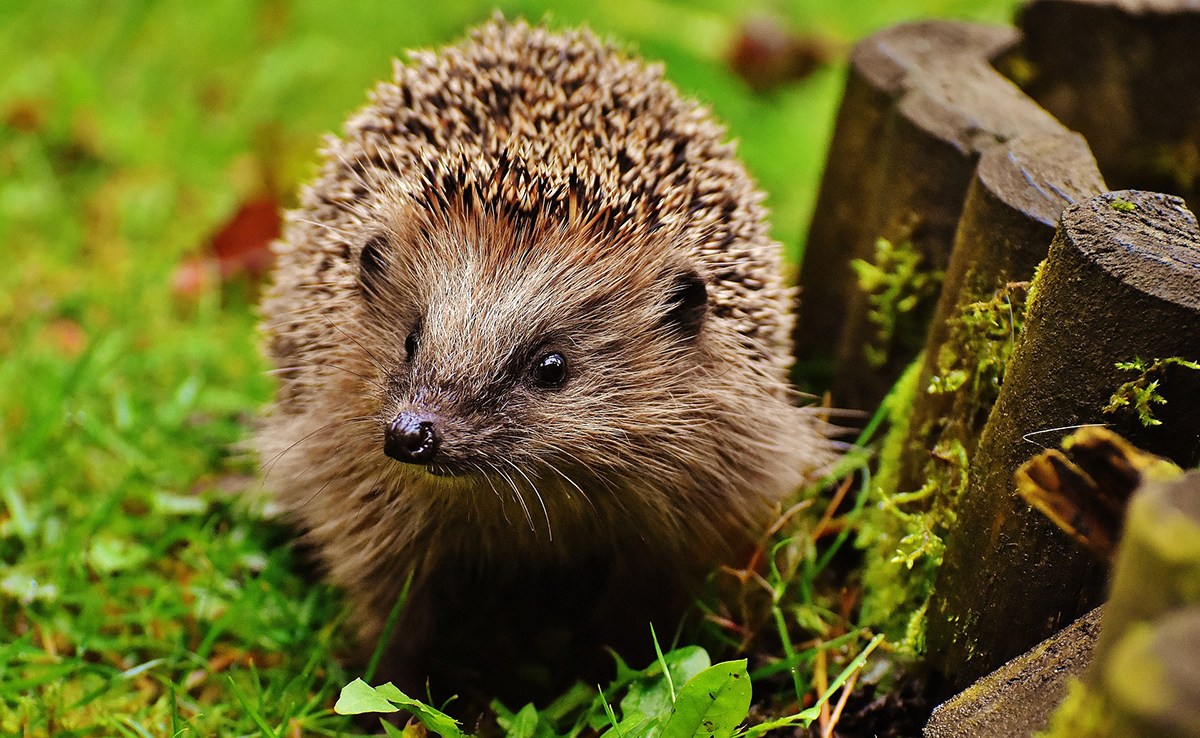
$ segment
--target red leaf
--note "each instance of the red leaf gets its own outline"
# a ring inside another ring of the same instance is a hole
[[[280,205],[275,199],[268,196],[244,202],[238,210],[214,236],[210,244],[210,253],[216,258],[223,280],[244,272],[254,276],[260,276],[268,270],[274,261],[269,245],[281,235]]]
[[[752,17],[742,25],[727,58],[730,68],[753,90],[761,92],[806,78],[822,65],[831,61],[837,53],[829,41],[815,36],[791,34],[779,21],[769,17]]]

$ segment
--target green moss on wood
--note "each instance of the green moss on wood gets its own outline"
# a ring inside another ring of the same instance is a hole
[[[1103,699],[1089,690],[1080,680],[1072,678],[1066,697],[1055,712],[1046,730],[1035,734],[1035,738],[1103,738],[1111,733],[1113,719],[1103,711]]]
[[[1161,421],[1154,417],[1152,406],[1166,404],[1166,399],[1159,393],[1159,387],[1169,366],[1180,366],[1188,369],[1200,370],[1200,363],[1183,359],[1179,357],[1171,357],[1149,361],[1136,357],[1132,361],[1115,363],[1120,371],[1135,372],[1139,375],[1131,380],[1122,384],[1111,397],[1103,412],[1110,413],[1125,411],[1134,413],[1143,426],[1152,426],[1161,425]]]
[[[906,344],[906,333],[925,328],[907,319],[920,306],[936,295],[944,273],[925,267],[923,255],[908,240],[895,245],[887,239],[878,238],[872,260],[856,259],[851,262],[860,288],[867,296],[871,307],[867,318],[877,328],[871,339],[863,348],[863,355],[871,366],[882,367],[887,363],[896,343]]]
[[[934,506],[937,512],[908,510],[922,492],[905,495],[896,494],[897,475],[914,401],[917,395],[923,357],[918,357],[898,382],[885,402],[890,427],[880,451],[878,471],[871,488],[870,496],[856,544],[866,550],[864,573],[864,596],[860,622],[888,635],[901,652],[914,655],[924,651],[925,609],[943,549],[942,539],[947,522],[939,517],[944,511],[943,506]]]
[[[967,392],[966,398],[956,400],[956,407],[967,410],[966,415],[986,415],[996,400],[1007,364],[1022,328],[1030,282],[1011,282],[996,290],[990,299],[965,305],[951,329],[949,337],[939,351],[937,370],[926,390],[931,394]]]

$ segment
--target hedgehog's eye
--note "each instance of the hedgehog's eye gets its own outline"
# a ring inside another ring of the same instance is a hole
[[[369,294],[378,292],[386,271],[386,260],[385,253],[388,243],[384,236],[376,236],[369,240],[364,246],[360,255],[360,284]]]
[[[534,362],[532,369],[533,378],[538,385],[549,388],[559,387],[564,383],[567,377],[567,361],[561,353],[554,352],[542,356]]]

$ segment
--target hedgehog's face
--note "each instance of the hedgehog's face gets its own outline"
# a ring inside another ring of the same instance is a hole
[[[442,477],[480,477],[518,485],[585,484],[654,471],[654,462],[662,463],[661,450],[648,462],[643,449],[680,443],[679,435],[696,426],[702,409],[690,393],[712,362],[705,342],[710,323],[706,283],[690,264],[671,264],[660,252],[652,258],[612,252],[584,260],[563,258],[561,244],[534,243],[521,250],[483,241],[489,233],[378,235],[363,246],[359,263],[359,294],[363,303],[362,329],[371,333],[369,345],[386,347],[377,357],[387,390],[377,413],[383,432],[379,452],[422,472]]]

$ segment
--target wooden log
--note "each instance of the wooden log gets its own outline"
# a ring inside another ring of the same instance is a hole
[[[1170,613],[1151,623],[1139,624],[1126,633],[1097,671],[1101,675],[1102,693],[1106,699],[1099,711],[1106,728],[1097,738],[1200,738],[1200,642],[1200,605]],[[1074,738],[1079,732],[1061,734]]]
[[[1176,480],[1148,480],[1133,497],[1127,518],[1124,538],[1118,552],[1110,599],[1096,651],[1098,661],[1108,660],[1115,646],[1135,624],[1150,621],[1171,610],[1187,605],[1200,606],[1200,471],[1193,471]],[[1089,676],[1088,683],[1096,686],[1103,675],[1098,673]]]
[[[1005,65],[1027,92],[1062,122],[1087,138],[1106,178],[1112,187],[1145,189],[1183,195],[1193,209],[1200,207],[1200,59],[1196,49],[1200,35],[1200,6],[1191,0],[1031,0],[1020,12],[1018,22],[1025,36],[1016,62]]]
[[[1158,735],[1167,738],[1200,738],[1200,597],[1200,470],[1173,480],[1151,480],[1142,484],[1130,503],[1123,540],[1118,551],[1111,596],[1101,621],[1100,635],[1080,693],[1073,695],[1055,717],[1049,735],[1061,738],[1088,735],[1098,738],[1135,738]]]
[[[1106,188],[1085,141],[1076,134],[1061,132],[1020,137],[984,152],[970,185],[941,294],[927,335],[917,397],[910,419],[897,480],[897,492],[910,492],[939,477],[934,467],[947,463],[931,456],[931,450],[956,445],[955,457],[972,458],[985,421],[996,399],[1023,314],[1027,283],[1046,256],[1064,207],[1093,196]]]
[[[1100,629],[1102,608],[1097,608],[1069,626],[975,683],[935,709],[923,731],[924,738],[1027,738],[1046,727],[1050,717],[1065,695],[1069,677],[1081,677],[1090,663]]]
[[[1067,208],[1030,300],[1025,330],[1013,354],[1000,395],[982,435],[930,603],[928,641],[930,662],[945,678],[944,694],[952,694],[1072,621],[1099,603],[1106,572],[1065,534],[1015,495],[1013,472],[1044,446],[1055,445],[1067,428],[1104,423],[1140,447],[1189,467],[1200,461],[1200,371],[1190,370],[1151,381],[1149,367],[1132,381],[1126,366],[1135,362],[1200,359],[1200,227],[1178,197],[1129,191],[1104,194]],[[1143,399],[1154,393],[1167,402],[1152,409],[1161,425],[1145,427],[1137,412],[1112,406],[1127,381],[1142,388],[1128,393]]]
[[[931,21],[891,27],[860,42],[851,53],[849,74],[800,273],[801,307],[795,335],[799,362],[808,373],[814,366],[832,367],[834,403],[841,407],[873,408],[921,347],[936,298],[937,277],[946,269],[963,200],[980,152],[1000,142],[1039,131],[1063,132],[1063,127],[989,64],[1019,40],[1013,28],[947,21]],[[851,263],[857,259],[880,271],[881,294],[866,294]],[[876,249],[882,238],[891,248]]]

